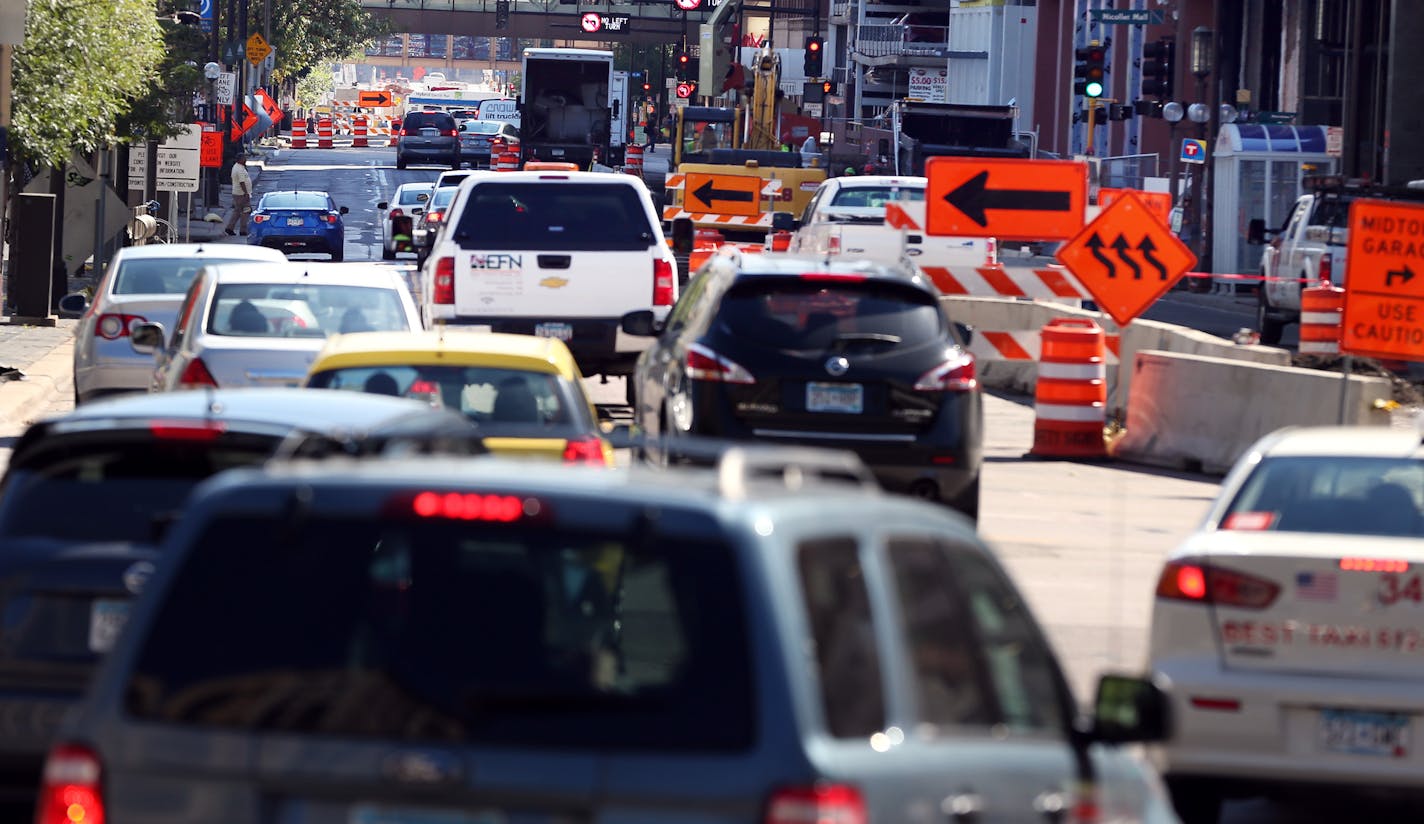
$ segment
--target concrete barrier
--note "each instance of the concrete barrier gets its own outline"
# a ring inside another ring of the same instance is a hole
[[[1352,375],[1346,383],[1339,374],[1216,357],[1155,350],[1138,351],[1131,363],[1133,390],[1127,404],[1126,431],[1114,445],[1113,456],[1130,461],[1223,475],[1255,440],[1277,429],[1295,425],[1334,425],[1340,422],[1342,385],[1347,393],[1344,424],[1389,426],[1390,413],[1376,407],[1376,401],[1389,401],[1392,387],[1387,379]]]

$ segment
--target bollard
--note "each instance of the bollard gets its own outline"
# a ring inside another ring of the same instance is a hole
[[[1302,354],[1339,354],[1345,290],[1326,281],[1322,281],[1315,285],[1302,290],[1298,352]]]
[[[1107,458],[1104,430],[1106,422],[1106,344],[1104,330],[1093,321],[1085,318],[1059,318],[1049,322],[1042,330],[1035,398],[1035,425],[1033,446],[1029,454],[1036,457]]]
[[[352,147],[364,148],[368,147],[368,126],[366,117],[362,116],[357,116],[353,121],[353,138]]]
[[[295,149],[303,149],[307,148],[307,121],[303,118],[298,118],[293,120],[291,143],[291,147]]]

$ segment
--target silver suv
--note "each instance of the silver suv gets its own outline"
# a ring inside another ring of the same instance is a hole
[[[225,474],[199,490],[162,550],[163,559],[82,709],[71,717],[47,764],[41,812],[120,820],[387,822],[586,821],[733,822],[1056,821],[1092,803],[1106,820],[1175,821],[1152,773],[1108,743],[1161,737],[1165,696],[1140,678],[1105,677],[1096,721],[1079,719],[1058,664],[1015,587],[967,522],[932,505],[880,494],[863,465],[846,453],[737,448],[705,468],[578,471],[491,459],[299,460]]]
[[[454,170],[460,168],[461,162],[460,142],[455,119],[450,114],[442,112],[415,112],[406,114],[396,144],[396,167],[403,170],[410,164],[434,164],[447,165]]]

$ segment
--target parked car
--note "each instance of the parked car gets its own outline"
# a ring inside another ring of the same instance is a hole
[[[644,184],[632,176],[571,171],[523,171],[506,173],[473,172],[474,179],[463,184],[445,219],[448,229],[439,233],[422,270],[422,315],[429,326],[439,322],[484,326],[491,330],[557,338],[568,344],[584,374],[628,374],[647,341],[619,334],[619,319],[630,310],[649,308],[663,318],[677,298],[676,260],[664,241],[659,218]]]
[[[390,201],[382,201],[377,204],[377,209],[386,213],[382,217],[382,257],[386,260],[394,260],[399,251],[416,251],[413,232],[415,223],[427,206],[434,187],[433,183],[406,183],[398,186]]]
[[[501,138],[512,151],[518,152],[519,132],[517,127],[508,122],[492,120],[464,120],[458,126],[461,143],[462,156],[471,168],[491,166],[491,143],[494,138]]]
[[[344,217],[350,210],[345,206],[338,207],[328,193],[319,191],[279,191],[264,193],[249,218],[248,244],[278,249],[285,253],[328,253],[332,261],[338,262],[344,259]]]
[[[128,340],[132,325],[152,321],[171,327],[182,299],[199,269],[206,264],[230,263],[245,260],[280,262],[286,259],[279,251],[262,247],[199,243],[195,244],[153,244],[118,249],[93,292],[92,301],[80,292],[65,296],[60,303],[62,311],[82,315],[75,331],[74,354],[74,399],[76,406],[113,393],[147,392],[152,374],[152,358],[133,351]]]
[[[96,401],[68,414],[35,422],[17,440],[0,484],[0,600],[5,642],[0,644],[0,715],[7,719],[0,739],[0,805],[7,820],[34,820],[16,808],[32,804],[40,782],[42,762],[62,715],[78,701],[99,661],[119,637],[132,604],[160,559],[156,544],[178,516],[191,489],[218,471],[265,461],[291,436],[377,433],[435,419],[448,426],[448,417],[411,400],[381,397],[350,398],[290,389],[244,389],[125,397]]]
[[[1235,464],[1201,526],[1165,561],[1156,591],[1149,644],[1150,667],[1172,683],[1172,713],[1178,720],[1176,737],[1154,753],[1185,821],[1217,821],[1223,798],[1264,794],[1290,797],[1401,794],[1417,802],[1424,794],[1417,729],[1424,702],[1417,685],[1424,672],[1424,633],[1418,620],[1424,597],[1424,464],[1417,430],[1336,427],[1281,430],[1258,441]]]
[[[434,190],[434,195],[428,207],[417,219],[413,232],[413,243],[417,256],[417,265],[423,265],[439,231],[443,227],[446,214],[458,191],[458,187],[446,186]]]
[[[420,329],[419,316],[401,273],[391,267],[373,264],[286,263],[258,266],[214,266],[203,269],[190,288],[171,333],[158,323],[136,324],[129,337],[134,350],[155,357],[150,391],[255,385],[299,386],[310,364],[330,334],[366,331],[402,331]]]
[[[935,287],[920,270],[861,261],[774,255],[717,254],[695,276],[664,325],[646,310],[624,317],[623,332],[654,338],[629,383],[635,420],[650,436],[679,437],[694,435],[854,449],[886,488],[942,502],[977,519],[983,444],[983,409],[974,356],[967,351],[967,330],[946,319]]]
[[[1011,580],[964,520],[919,502],[880,495],[852,456],[735,450],[706,470],[612,472],[487,458],[312,462],[230,472],[204,486],[164,545],[165,556],[82,708],[70,716],[46,766],[45,815],[142,822],[193,810],[230,824],[299,819],[350,822],[425,821],[893,822],[923,820],[1045,821],[1090,809],[1106,821],[1171,822],[1172,814],[1152,773],[1112,743],[1160,738],[1167,731],[1161,692],[1142,678],[1104,677],[1095,718],[1081,720],[1053,653]]]
[[[453,169],[459,169],[461,162],[460,147],[455,119],[449,113],[432,111],[406,113],[396,143],[396,167],[403,170],[410,164],[433,164],[446,165]]]
[[[496,453],[549,458],[574,463],[613,464],[613,450],[600,433],[598,413],[583,388],[582,376],[563,342],[530,336],[441,330],[428,332],[376,333],[337,336],[329,340],[312,364],[305,386],[416,397],[436,406],[460,412],[478,425],[486,447]]]

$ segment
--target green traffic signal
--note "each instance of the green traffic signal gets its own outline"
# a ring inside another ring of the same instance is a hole
[[[1084,91],[1085,96],[1092,98],[1098,98],[1102,96],[1104,89],[1102,83],[1094,81],[1086,84]]]

